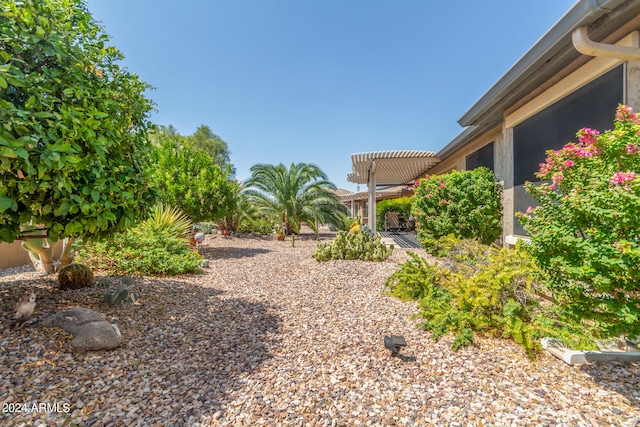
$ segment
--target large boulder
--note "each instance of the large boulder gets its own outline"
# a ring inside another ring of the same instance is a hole
[[[88,308],[79,307],[75,307],[52,315],[41,321],[41,325],[47,327],[58,327],[73,335],[73,339],[71,344],[74,348],[87,351],[92,350],[110,350],[119,346],[121,342],[121,335],[116,325],[110,324],[102,314]]]

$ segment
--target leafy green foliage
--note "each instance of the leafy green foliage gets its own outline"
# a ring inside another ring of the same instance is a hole
[[[162,203],[157,203],[151,210],[149,216],[139,227],[145,229],[149,232],[157,233],[162,231],[175,238],[187,240],[191,237],[192,223],[185,213],[178,208],[169,206]]]
[[[197,222],[210,220],[215,221],[228,215],[233,209],[234,184],[229,179],[227,171],[223,171],[220,167],[208,153],[184,143],[183,138],[178,136],[170,136],[161,134],[157,137],[159,145],[155,147],[153,155],[154,167],[152,174],[153,183],[160,192],[160,196],[164,203],[177,207],[186,213],[191,220]]]
[[[496,240],[502,233],[501,223],[502,213],[502,188],[495,180],[493,172],[486,168],[479,168],[469,171],[455,171],[442,176],[432,176],[421,180],[415,190],[413,201],[413,213],[418,225],[418,238],[423,247],[429,252],[439,238],[451,234],[457,237],[479,239],[483,244],[488,244]]]
[[[199,268],[202,257],[198,252],[190,249],[188,242],[188,236],[191,229],[191,223],[180,210],[162,205],[158,205],[153,211],[151,217],[139,225],[124,232],[103,240],[87,242],[81,247],[76,258],[81,262],[95,269],[105,270],[118,274],[163,275],[174,275],[200,272]]]
[[[92,18],[82,0],[6,0],[0,6],[0,178],[0,241],[13,241],[20,232],[19,225],[28,223],[43,224],[48,228],[49,237],[55,240],[67,236],[97,236],[129,228],[156,196],[148,184],[149,145],[146,137],[150,124],[147,120],[153,104],[143,95],[149,86],[117,64],[124,56],[114,47],[109,45],[109,38]]]
[[[175,275],[200,272],[199,266],[202,258],[198,252],[189,248],[188,243],[165,232],[152,233],[142,228],[136,227],[123,233],[119,233],[104,240],[91,242],[80,249],[76,259],[95,269],[105,270],[113,274],[148,275]]]
[[[390,295],[403,299],[418,300],[421,308],[418,316],[425,319],[419,326],[431,331],[435,340],[450,332],[456,334],[451,346],[454,350],[473,343],[473,333],[477,332],[512,339],[522,345],[531,358],[539,348],[538,339],[544,336],[556,337],[584,348],[593,348],[593,342],[590,336],[583,331],[581,324],[565,322],[549,302],[541,283],[535,279],[541,275],[531,257],[520,246],[513,250],[486,246],[474,241],[448,238],[449,255],[438,262],[443,266],[432,264],[410,252],[411,259],[402,265],[400,269],[389,277],[385,283]]]
[[[542,164],[537,176],[545,181],[536,185],[527,182],[526,189],[540,205],[518,214],[520,221],[531,236],[531,243],[527,248],[543,271],[548,275],[549,286],[564,314],[575,319],[587,319],[594,333],[603,338],[629,334],[640,335],[640,217],[640,179],[637,175],[640,170],[640,119],[629,107],[620,105],[616,114],[615,129],[601,133],[592,129],[582,129],[577,134],[578,142],[565,145],[561,150],[547,152],[546,162]]]
[[[273,233],[273,225],[270,221],[258,218],[243,218],[239,221],[236,232],[241,233],[257,233],[263,235],[267,235]]]
[[[411,198],[405,198],[390,199],[382,200],[376,204],[376,227],[377,231],[385,231],[385,224],[386,214],[389,212],[396,212],[405,214],[408,216],[411,212],[413,203]]]
[[[201,125],[196,130],[193,135],[186,137],[186,142],[190,147],[207,152],[213,160],[215,164],[219,165],[224,170],[228,166],[230,166],[230,152],[227,143],[219,136],[212,132],[212,131],[207,125]],[[235,172],[230,172],[230,176],[234,176]]]
[[[400,269],[387,278],[384,285],[389,289],[388,294],[403,300],[421,300],[426,298],[433,299],[439,299],[442,295],[442,289],[438,282],[441,272],[436,264],[431,264],[425,259],[420,257],[412,252],[407,252],[411,259],[403,264]]]
[[[348,260],[382,261],[389,257],[393,250],[393,244],[389,248],[381,242],[379,235],[374,236],[363,231],[358,231],[351,234],[340,230],[332,241],[328,243],[319,242],[316,250],[312,256],[318,261],[326,261],[335,259]]]
[[[287,223],[294,233],[299,233],[300,226],[303,222],[310,226],[314,232],[318,232],[317,228],[318,224],[339,224],[341,220],[340,212],[347,211],[333,191],[337,187],[329,181],[325,173],[315,165],[302,163],[298,164],[292,163],[289,169],[282,164],[276,165],[258,164],[251,167],[252,176],[246,183],[247,188],[245,192],[249,200],[258,210],[261,215],[271,218],[278,218]]]

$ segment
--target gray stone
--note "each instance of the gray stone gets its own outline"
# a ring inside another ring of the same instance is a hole
[[[116,325],[111,325],[102,314],[87,308],[75,307],[50,316],[41,322],[41,325],[47,327],[58,327],[75,336],[71,343],[74,348],[81,350],[108,350],[113,349],[119,346],[121,342],[121,336]]]

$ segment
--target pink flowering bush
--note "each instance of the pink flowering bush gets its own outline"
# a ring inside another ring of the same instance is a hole
[[[502,213],[502,187],[496,182],[494,173],[486,168],[478,168],[470,171],[454,171],[445,175],[427,177],[419,181],[415,189],[412,212],[417,222],[418,228],[418,238],[423,247],[432,253],[438,249],[437,241],[444,236],[453,235],[459,238],[469,238],[476,239],[485,244],[490,244],[500,236],[502,231],[501,223]]]
[[[577,133],[578,143],[569,143],[560,150],[548,151],[545,163],[541,164],[537,176],[544,181],[538,185],[527,183],[526,189],[540,205],[517,215],[531,237],[531,243],[528,248],[538,264],[549,276],[548,285],[558,308],[573,319],[581,319],[597,334],[603,337],[627,334],[634,336],[640,333],[640,179],[637,175],[640,170],[640,119],[628,106],[620,105],[615,118],[615,128],[602,133],[586,127]]]

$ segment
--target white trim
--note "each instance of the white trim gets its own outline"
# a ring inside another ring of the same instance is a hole
[[[526,243],[531,241],[530,240],[530,239],[526,237],[522,236],[507,235],[506,237],[505,235],[505,243],[509,245],[516,245],[518,241],[521,241]]]
[[[577,70],[558,82],[526,104],[509,115],[505,119],[505,127],[511,128],[519,124],[583,86],[625,61],[616,59],[597,57],[588,62]],[[623,38],[614,45],[618,46],[637,47],[639,36],[636,30]]]

